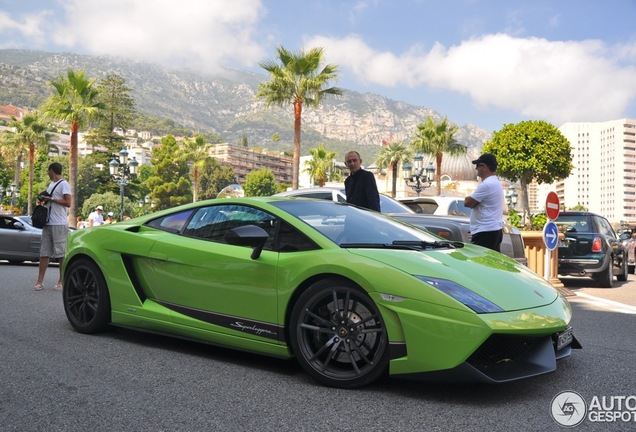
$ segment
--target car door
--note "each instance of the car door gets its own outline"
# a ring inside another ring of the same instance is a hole
[[[224,235],[229,229],[247,225],[257,225],[270,233],[269,244],[272,240],[278,224],[277,217],[252,207],[232,204],[202,207],[196,211],[179,234],[156,242],[149,253],[153,259],[153,291],[158,301],[175,312],[173,319],[177,324],[250,337],[265,337],[277,340],[283,334],[275,323],[277,315],[276,274],[278,253],[266,248],[257,260],[250,257],[252,251],[251,247],[231,245],[225,242]]]
[[[33,257],[34,253],[31,249],[31,245],[33,232],[19,225],[22,223],[9,216],[0,216],[0,255],[10,258],[26,258]]]

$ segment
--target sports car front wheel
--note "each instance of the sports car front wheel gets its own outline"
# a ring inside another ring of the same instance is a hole
[[[387,371],[389,353],[386,329],[378,308],[366,293],[349,282],[330,278],[315,283],[300,296],[292,311],[290,342],[299,363],[309,374],[324,385],[343,388],[353,388],[366,385],[374,381]]]
[[[111,320],[111,308],[109,295],[104,277],[98,266],[93,262],[84,258],[73,262],[67,267],[64,274],[63,295],[64,308],[68,319],[75,330],[81,333],[95,333],[106,329]]]

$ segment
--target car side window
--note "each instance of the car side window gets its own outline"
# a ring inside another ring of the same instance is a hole
[[[265,247],[270,249],[278,223],[278,219],[273,215],[252,207],[232,204],[233,205],[219,205],[199,208],[191,219],[182,234],[187,236],[220,243],[226,243],[224,236],[230,230],[239,227],[249,225],[256,225],[263,229],[270,235]]]
[[[181,232],[184,226],[189,219],[192,214],[193,210],[187,210],[185,211],[155,219],[147,223],[147,225],[155,228],[170,232],[177,233]]]
[[[613,229],[609,223],[605,218],[598,218],[598,222],[601,233],[613,238],[617,238],[617,237]]]
[[[448,213],[449,215],[466,216],[470,216],[471,209],[465,206],[464,207],[463,201],[456,200],[451,203],[449,207]]]

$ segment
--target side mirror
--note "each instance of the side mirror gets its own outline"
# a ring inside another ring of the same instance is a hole
[[[255,225],[246,225],[229,230],[224,236],[224,240],[229,244],[239,246],[249,246],[254,248],[250,258],[254,260],[259,258],[265,243],[269,237],[269,234],[263,229]]]

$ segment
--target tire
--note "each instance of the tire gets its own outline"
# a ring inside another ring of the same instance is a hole
[[[18,265],[24,263],[24,260],[18,260],[12,259],[14,260],[8,260],[9,263],[13,265]]]
[[[66,269],[64,274],[63,295],[64,310],[71,325],[77,332],[88,334],[99,332],[107,329],[111,319],[111,305],[107,286],[102,272],[94,262],[83,257],[71,263]]]
[[[595,280],[599,283],[600,287],[607,288],[613,288],[613,279],[612,262],[610,261],[605,269],[595,275]]]
[[[621,269],[621,273],[617,276],[617,280],[623,282],[627,281],[628,279],[628,272],[629,274],[628,268],[628,264],[626,259],[622,259]]]
[[[635,274],[635,272],[636,266],[634,265],[628,265],[628,273],[631,274]]]
[[[313,284],[300,296],[293,309],[290,321],[290,343],[297,360],[306,372],[319,382],[327,386],[342,388],[355,388],[370,384],[386,373],[389,359],[388,338],[384,322],[377,307],[367,294],[352,283],[334,278],[328,278]]]

